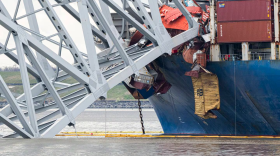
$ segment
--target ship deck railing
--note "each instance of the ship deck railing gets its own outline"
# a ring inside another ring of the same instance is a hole
[[[233,61],[242,60],[242,55],[236,54],[221,54],[220,57],[220,61]]]
[[[271,53],[263,53],[255,52],[251,52],[251,54],[249,54],[249,60],[272,60],[271,57]],[[242,60],[242,55],[241,53],[239,54],[221,54],[219,57],[221,62],[222,61],[237,61]],[[276,59],[279,59],[279,54],[276,54]]]
[[[271,53],[264,53],[254,52],[256,53],[252,52],[251,52],[250,56],[250,60],[272,60],[271,57]],[[276,59],[279,59],[279,54],[276,54]]]

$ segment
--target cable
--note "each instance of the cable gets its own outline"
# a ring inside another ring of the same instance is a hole
[[[78,136],[75,125],[73,125],[73,126],[75,130],[76,136],[78,139]]]
[[[107,117],[107,111],[106,113],[107,109],[106,110],[107,106],[107,101],[104,97],[104,99],[101,99],[105,101],[105,137],[106,137],[107,123],[107,119],[106,121]]]

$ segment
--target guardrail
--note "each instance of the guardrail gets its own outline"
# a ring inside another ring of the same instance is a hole
[[[242,55],[236,54],[221,54],[220,57],[220,61],[233,61],[242,60]]]
[[[251,55],[251,60],[271,60],[271,53],[251,53],[251,54],[250,57]],[[276,59],[279,59],[279,54],[277,54],[276,57]]]
[[[271,60],[271,53],[252,53],[250,54],[249,55],[249,60]],[[235,61],[242,60],[242,54],[222,54],[219,56],[220,60],[221,61]],[[279,54],[277,54],[276,57],[276,59],[279,59]]]

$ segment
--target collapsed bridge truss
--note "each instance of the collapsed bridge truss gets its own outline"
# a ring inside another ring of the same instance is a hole
[[[19,17],[16,16],[21,0],[18,1],[14,17],[11,17],[8,11],[2,2],[5,0],[0,0],[0,24],[9,31],[6,43],[0,43],[0,54],[5,55],[20,66],[20,72],[23,85],[24,93],[16,98],[14,97],[1,76],[0,77],[0,92],[6,99],[8,103],[0,112],[0,117],[1,125],[5,124],[15,132],[3,137],[8,138],[12,138],[20,136],[24,138],[49,138],[53,137],[57,134],[66,126],[75,125],[75,118],[96,100],[102,96],[106,96],[106,92],[133,74],[138,74],[138,70],[142,68],[163,54],[170,54],[173,48],[194,38],[198,35],[199,26],[193,19],[190,14],[182,4],[180,0],[174,0],[174,5],[181,11],[188,21],[190,29],[174,37],[170,37],[162,22],[158,8],[164,2],[153,0],[149,0],[149,5],[143,4],[140,0],[122,1],[123,7],[112,0],[92,0],[55,0],[57,4],[53,5],[47,0],[38,0],[42,8],[34,11],[33,0],[22,0],[26,11],[26,15]],[[109,8],[113,9],[117,13],[145,36],[149,40],[153,43],[153,47],[140,50],[136,44],[129,47],[125,47],[124,41],[119,37],[120,35],[113,23]],[[80,22],[83,32],[86,48],[86,52],[81,52],[73,41],[59,17],[59,15],[54,11],[54,7],[62,7],[68,12],[70,16]],[[39,28],[35,14],[43,10],[57,31],[57,33],[49,36],[45,36],[40,33]],[[73,56],[75,63],[71,64],[65,59],[61,57],[61,48],[67,49]],[[43,39],[59,46],[60,52],[56,53],[42,43]],[[20,25],[16,21],[27,17],[30,29]],[[16,46],[14,49],[7,49],[7,44],[11,34]],[[101,46],[96,43],[95,38],[99,39],[105,48],[101,52],[97,54],[96,47]],[[30,88],[30,84],[28,73],[35,77],[38,83]],[[70,77],[74,78],[78,83],[72,84],[68,84],[60,82]],[[35,115],[46,111],[51,112],[41,118],[37,119]],[[55,102],[44,105],[44,100],[50,96]],[[57,70],[55,72],[48,63],[51,62],[57,66]],[[71,7],[70,3],[77,3],[78,7],[78,11]],[[51,39],[54,35],[60,37],[60,42]],[[73,90],[78,90],[74,92],[62,97],[60,95]],[[150,7],[151,14],[148,13],[145,7]],[[94,21],[96,26],[91,24],[90,18]],[[40,104],[34,104],[34,101],[41,101]],[[143,22],[147,28],[143,27]]]

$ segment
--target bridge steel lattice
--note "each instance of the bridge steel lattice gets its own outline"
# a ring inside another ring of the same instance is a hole
[[[164,26],[163,26],[158,8],[164,2],[153,0],[149,0],[149,5],[143,4],[140,0],[122,1],[124,7],[121,7],[112,0],[90,0],[56,0],[56,4],[52,5],[48,0],[38,0],[42,8],[34,11],[33,0],[22,0],[26,11],[26,15],[19,17],[16,16],[21,0],[18,1],[14,17],[11,16],[1,0],[0,1],[0,24],[10,32],[5,43],[0,43],[0,54],[5,55],[20,66],[20,72],[24,90],[23,94],[16,98],[14,97],[1,76],[0,77],[0,92],[6,99],[8,103],[0,112],[0,125],[4,124],[15,132],[5,136],[3,138],[12,138],[20,136],[24,138],[52,138],[68,125],[75,125],[75,118],[80,114],[96,100],[103,96],[105,97],[108,90],[109,90],[133,74],[138,74],[138,70],[142,68],[163,54],[171,54],[172,48],[192,39],[198,35],[199,26],[193,19],[190,14],[181,3],[181,0],[175,0],[174,4],[181,11],[188,21],[190,26],[189,30],[171,38]],[[120,35],[113,23],[109,7],[139,31],[149,40],[153,43],[153,47],[140,50],[136,44],[129,47],[125,47],[124,41],[119,37]],[[54,11],[54,7],[62,7],[68,12],[70,16],[79,21],[82,27],[86,48],[86,52],[80,52],[60,19],[58,14]],[[40,33],[39,28],[35,14],[39,12],[44,12],[58,32],[49,36],[45,36]],[[75,60],[75,64],[71,64],[60,56],[63,48],[69,50]],[[60,51],[56,53],[41,42],[44,40],[48,41],[58,46]],[[30,28],[27,28],[17,23],[17,20],[27,17]],[[13,37],[16,47],[12,49],[7,49],[7,44],[11,35]],[[28,77],[28,73],[35,77],[38,83],[30,88],[30,82]],[[78,83],[72,84],[68,84],[60,82],[70,77],[74,78]],[[46,111],[51,112],[37,120],[36,115]],[[53,103],[44,104],[45,98],[51,97],[54,101]],[[100,47],[100,43],[104,48],[98,55],[95,47]],[[57,66],[57,70],[55,72],[48,63],[51,62]],[[78,7],[78,11],[71,7],[70,3],[77,3]],[[60,43],[50,38],[57,36],[60,38]],[[76,91],[62,97],[60,95],[74,90]],[[96,27],[90,23],[90,18],[95,22]],[[148,13],[145,7],[150,7],[151,14]],[[102,42],[97,44],[96,38]],[[35,101],[41,101],[40,103],[34,104]],[[146,24],[146,28],[141,23]]]

